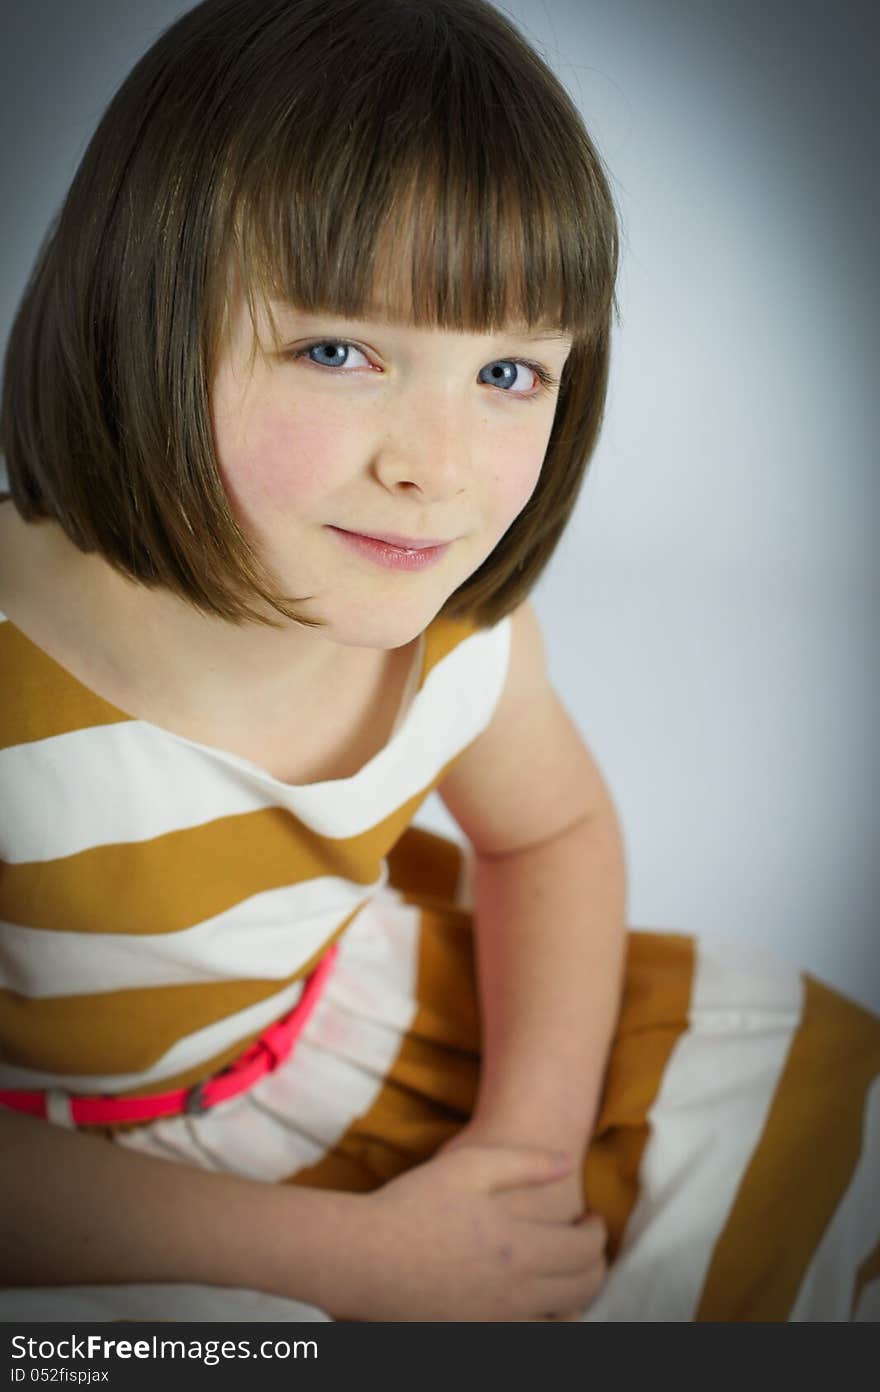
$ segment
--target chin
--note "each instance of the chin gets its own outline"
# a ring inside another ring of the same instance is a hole
[[[415,623],[409,623],[385,621],[362,626],[358,634],[352,635],[351,644],[377,650],[388,651],[406,646],[416,640],[435,616],[431,614],[422,621]]]
[[[436,616],[446,599],[445,594],[435,606],[417,605],[398,606],[378,603],[366,612],[341,618],[330,614],[322,615],[327,625],[323,631],[328,639],[345,646],[390,650],[413,643]]]

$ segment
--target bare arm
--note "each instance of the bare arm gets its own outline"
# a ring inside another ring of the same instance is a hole
[[[4,1177],[0,1238],[0,1282],[7,1286],[146,1282],[202,1283],[260,1290],[322,1306],[334,1284],[335,1269],[345,1260],[345,1244],[360,1196],[251,1181],[142,1155],[92,1135],[72,1131],[0,1108],[0,1152]]]
[[[549,681],[543,642],[535,614],[527,602],[513,615],[510,665],[505,689],[489,727],[456,762],[438,791],[475,848],[473,895],[483,1039],[483,1062],[475,1117],[460,1142],[516,1145],[533,1136],[582,1154],[594,1124],[621,996],[626,944],[626,876],[624,846],[616,810],[597,765]]]
[[[505,858],[477,860],[475,868],[475,908],[483,1039],[483,1063],[475,1118],[496,1144],[521,1144],[538,1135],[543,1143],[583,1153],[595,1122],[612,1035],[619,1008],[625,948],[623,852],[617,821],[611,809],[583,822],[541,846]]]
[[[415,1167],[371,1194],[353,1194],[248,1181],[144,1156],[103,1140],[0,1109],[0,1159],[4,1174],[4,1201],[0,1223],[0,1282],[9,1285],[122,1284],[132,1282],[195,1283],[265,1291],[312,1304],[334,1316],[359,1320],[539,1320],[582,1307],[598,1285],[603,1231],[595,1224],[578,1229],[546,1221],[527,1222],[509,1212],[509,1195],[557,1180],[571,1166],[546,1150],[474,1148]]]

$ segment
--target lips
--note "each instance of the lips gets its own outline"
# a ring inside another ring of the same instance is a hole
[[[349,531],[349,534],[364,537],[370,540],[378,541],[405,550],[426,550],[447,544],[445,539],[424,539],[409,538],[393,533],[370,533]]]
[[[401,541],[414,539],[405,539],[396,534],[389,534],[395,538],[392,542],[383,537],[379,538],[334,527],[329,527],[340,542],[353,552],[370,562],[386,569],[401,571],[422,571],[438,563],[448,552],[452,543],[429,544],[425,539],[420,539],[413,545],[399,545]]]

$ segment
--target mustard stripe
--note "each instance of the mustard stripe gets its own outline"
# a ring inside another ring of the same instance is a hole
[[[687,1032],[696,961],[694,940],[686,935],[632,930],[628,933],[622,1004],[611,1048],[594,1133],[586,1156],[585,1195],[588,1207],[602,1215],[608,1228],[608,1258],[613,1262],[619,1251],[630,1219],[640,1195],[640,1167],[651,1133],[649,1114],[659,1094],[668,1062],[679,1040]]]
[[[327,939],[291,972],[278,978],[202,982],[31,999],[11,990],[0,990],[0,1055],[6,1064],[64,1077],[139,1074],[155,1066],[174,1045],[208,1026],[276,994],[307,972],[325,946],[343,932],[354,915],[349,914]],[[405,830],[394,850],[395,875],[412,881],[412,865],[422,861],[431,845],[440,839],[416,827]],[[446,855],[447,876],[454,875],[454,864]],[[412,811],[407,807],[398,815],[408,823]],[[168,950],[173,958],[173,934],[169,934]],[[154,877],[146,876],[145,885],[154,885]],[[220,875],[224,859],[216,861]]]
[[[445,837],[421,827],[410,826],[388,854],[389,883],[404,894],[411,893],[422,898],[430,896],[450,904],[454,899],[461,870],[462,857],[459,845]]]
[[[106,1081],[117,1075],[140,1075],[152,1069],[178,1042],[279,993],[308,973],[328,944],[324,946],[287,977],[270,980],[226,981],[112,992],[91,996],[57,997],[31,1001],[8,991],[0,991],[0,1048],[4,1062],[61,1078],[96,1077]],[[125,1087],[126,1093],[136,1092],[138,1087]],[[333,937],[345,930],[348,920]],[[144,1090],[156,1091],[152,1083]]]
[[[282,808],[271,808],[237,817],[228,817],[145,841],[101,846],[58,860],[4,866],[0,882],[0,919],[20,926],[70,932],[129,935],[173,933],[214,917],[249,897],[290,884],[324,876],[337,876],[367,887],[381,874],[382,859],[406,827],[433,785],[421,790],[369,831],[351,838],[335,840],[319,836]]]
[[[732,1210],[715,1246],[696,1317],[697,1321],[786,1321],[815,1250],[849,1184],[861,1152],[863,1114],[868,1087],[880,1071],[880,1022],[878,1018],[806,974],[804,1009],[760,1141],[743,1176]]]
[[[469,637],[482,631],[473,619],[450,619],[439,615],[425,630],[425,654],[424,677],[429,673],[462,642]]]
[[[6,618],[0,623],[0,671],[5,675],[0,705],[0,749],[93,727],[118,723],[131,718],[85,686],[38,647]]]

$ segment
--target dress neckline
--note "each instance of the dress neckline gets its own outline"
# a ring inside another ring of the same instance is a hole
[[[420,634],[392,727],[384,744],[354,773],[340,778],[301,783],[289,782],[279,778],[259,763],[222,746],[192,739],[156,722],[133,714],[114,704],[73,673],[32,638],[4,611],[0,610],[0,622],[8,623],[30,649],[38,654],[41,661],[59,673],[63,681],[86,695],[90,701],[116,719],[104,723],[131,723],[139,725],[163,738],[212,756],[287,792],[304,791],[352,782],[360,777],[385,754],[407,723],[415,695],[422,685],[426,653],[426,629]]]

